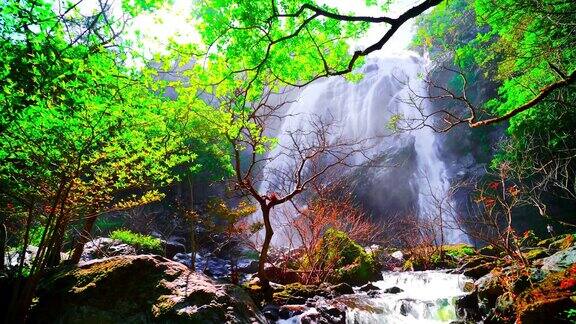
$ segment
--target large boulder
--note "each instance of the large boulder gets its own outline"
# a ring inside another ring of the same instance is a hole
[[[496,300],[499,296],[503,294],[505,290],[500,280],[499,276],[492,273],[488,273],[488,274],[482,277],[475,282],[478,290],[478,298],[483,309],[487,310],[495,306]]]
[[[328,229],[324,234],[316,247],[315,255],[320,259],[306,260],[326,268],[323,270],[334,270],[327,280],[333,283],[339,283],[343,282],[357,286],[365,284],[372,281],[377,281],[382,279],[381,266],[372,253],[365,252],[365,249],[355,242],[344,232],[332,229]]]
[[[84,263],[75,268],[63,269],[41,282],[38,292],[38,302],[33,310],[32,323],[116,323],[120,321],[126,323],[250,323],[254,322],[265,323],[265,319],[258,311],[252,300],[240,287],[217,283],[204,275],[189,271],[186,266],[159,256],[147,255],[120,256]]]
[[[576,262],[576,246],[573,246],[565,250],[562,250],[546,258],[542,259],[542,265],[541,269],[549,271],[561,271],[567,268]]]

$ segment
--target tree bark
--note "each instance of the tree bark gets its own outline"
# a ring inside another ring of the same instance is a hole
[[[6,242],[7,240],[7,233],[5,225],[3,221],[0,225],[0,271],[4,270],[5,264]]]
[[[259,277],[262,289],[264,293],[265,299],[271,299],[271,291],[269,281],[265,272],[265,264],[267,260],[268,251],[270,246],[271,240],[274,233],[271,225],[270,218],[270,207],[266,205],[261,205],[261,210],[265,228],[265,235],[259,259],[258,277]]]
[[[84,246],[88,241],[90,237],[92,229],[97,219],[97,214],[93,214],[88,216],[85,221],[83,229],[78,238],[75,244],[73,254],[70,260],[72,264],[76,264],[80,262],[81,256],[83,252]]]

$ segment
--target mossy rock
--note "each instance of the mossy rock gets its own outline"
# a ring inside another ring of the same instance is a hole
[[[536,247],[540,247],[547,248],[551,245],[550,244],[556,241],[565,237],[565,235],[561,235],[559,236],[551,237],[546,239],[540,240],[536,245]]]
[[[327,279],[333,283],[339,283],[344,282],[353,285],[361,285],[373,281],[382,279],[381,270],[381,266],[377,261],[373,254],[366,252],[364,248],[352,240],[344,232],[332,229],[328,229],[316,247],[315,255],[319,256],[320,260],[304,260],[304,262],[315,262],[321,265],[331,266],[335,265],[333,274]]]
[[[530,261],[542,258],[549,256],[549,254],[548,249],[540,247],[535,248],[529,249],[523,252],[522,253],[525,258]]]
[[[491,245],[488,245],[478,250],[478,252],[480,255],[489,256],[498,256],[500,255],[500,251],[498,251],[495,247]]]
[[[549,248],[555,250],[564,250],[569,248],[573,246],[574,244],[575,238],[574,240],[574,235],[570,234],[568,234],[561,238],[556,240],[549,245]]]
[[[76,268],[65,268],[41,282],[38,292],[38,302],[32,310],[32,323],[116,323],[120,320],[125,323],[226,323],[265,322],[254,303],[244,291],[236,286],[218,284],[206,276],[190,271],[184,265],[158,256],[148,255],[120,256],[85,263]]]
[[[317,296],[330,297],[330,292],[315,285],[305,285],[298,283],[292,283],[284,286],[282,290],[273,293],[273,301],[279,305],[292,304],[304,304],[308,298],[311,298]]]

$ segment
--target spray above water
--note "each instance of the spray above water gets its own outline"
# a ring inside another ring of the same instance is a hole
[[[335,122],[338,126],[336,130],[327,134],[329,141],[335,142],[344,140],[355,141],[363,139],[370,139],[364,154],[356,154],[351,157],[351,164],[357,165],[386,155],[409,142],[415,154],[415,168],[405,171],[412,173],[403,185],[412,188],[416,193],[413,205],[417,207],[420,219],[440,219],[443,225],[442,238],[445,243],[455,243],[468,242],[466,235],[454,226],[453,216],[449,211],[453,205],[449,195],[450,185],[445,164],[440,158],[437,145],[437,135],[428,127],[414,129],[400,134],[394,134],[389,126],[394,116],[400,116],[403,126],[409,126],[409,120],[421,118],[420,111],[406,101],[413,89],[422,89],[425,84],[421,77],[427,65],[427,60],[411,52],[405,52],[400,55],[388,57],[370,57],[361,71],[364,75],[364,79],[354,84],[342,78],[330,78],[317,81],[303,89],[296,100],[286,108],[285,116],[276,130],[279,145],[271,154],[277,157],[265,166],[263,172],[263,181],[260,186],[261,192],[274,191],[279,187],[277,175],[289,169],[290,161],[290,153],[281,151],[292,140],[295,132],[302,134],[313,133],[311,119],[318,118]],[[376,178],[381,171],[377,166],[366,170]],[[429,109],[424,101],[422,109]],[[373,199],[383,199],[386,197],[373,197]]]

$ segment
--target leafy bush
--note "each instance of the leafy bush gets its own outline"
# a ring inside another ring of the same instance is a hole
[[[572,322],[576,322],[576,309],[574,308],[573,308],[565,311],[566,318]]]
[[[357,285],[378,279],[380,272],[380,268],[372,254],[365,251],[364,248],[349,238],[347,234],[341,231],[332,229],[328,229],[324,234],[316,249],[315,255],[319,258],[314,261],[322,265],[325,270],[330,270],[328,280],[334,282],[344,282]]]
[[[112,231],[120,229],[123,227],[124,223],[120,218],[114,217],[99,217],[96,221],[95,225],[94,226],[97,232],[102,233],[109,233]]]
[[[111,233],[110,238],[122,241],[123,243],[131,245],[138,249],[140,253],[141,252],[158,253],[162,253],[162,245],[160,240],[148,235],[144,235],[127,230],[116,230]]]
[[[446,246],[442,247],[444,248],[446,254],[454,258],[458,259],[462,258],[466,256],[474,255],[476,252],[474,248],[468,245],[461,244],[463,245],[458,245]]]
[[[45,227],[40,225],[39,226],[35,226],[30,229],[29,238],[29,245],[38,246],[40,243],[45,231]]]

